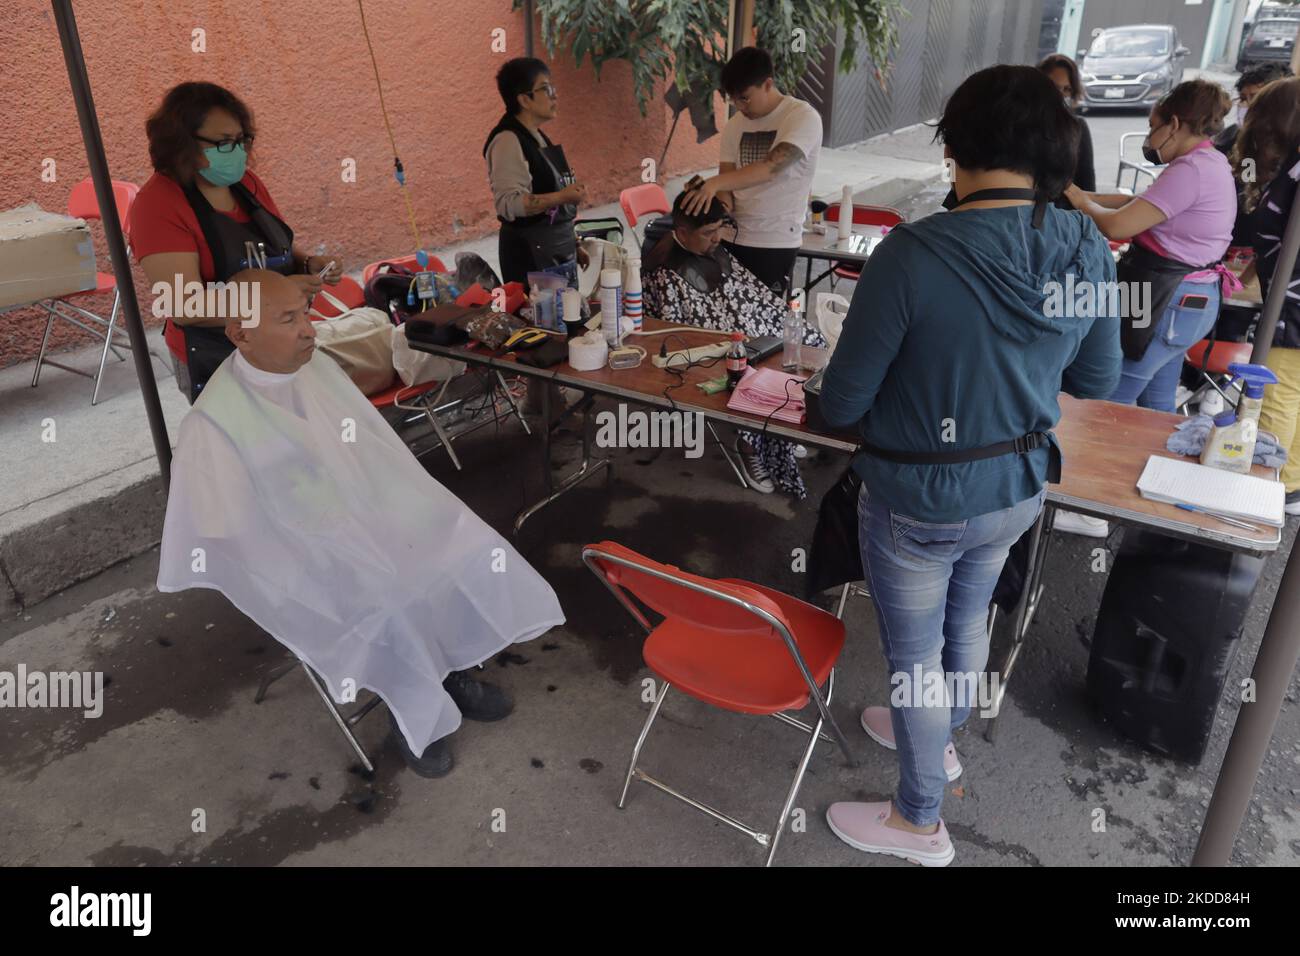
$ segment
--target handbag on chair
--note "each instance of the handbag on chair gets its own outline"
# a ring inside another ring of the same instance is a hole
[[[323,289],[321,293],[332,306],[342,311],[337,317],[327,318],[313,311],[312,315],[320,319],[314,323],[317,347],[336,361],[365,395],[370,396],[390,388],[397,376],[393,364],[393,326],[387,315],[378,309],[367,307],[349,309]]]

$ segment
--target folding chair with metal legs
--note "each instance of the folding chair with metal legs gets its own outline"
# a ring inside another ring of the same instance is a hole
[[[450,378],[443,381],[435,394],[431,389],[415,396],[410,405],[399,404],[398,398],[404,389],[400,387],[370,398],[379,407],[393,406],[412,413],[402,420],[402,426],[424,419],[431,427],[437,440],[417,451],[412,444],[412,452],[418,459],[439,448],[445,449],[454,467],[459,471],[463,466],[454,448],[454,441],[492,422],[493,417],[485,417],[480,421],[453,434],[449,432],[439,417],[440,413],[466,404],[468,400],[465,396],[444,402],[448,388],[454,379]],[[531,435],[531,429],[522,414],[503,376],[498,371],[483,384],[481,394],[486,394],[495,405],[497,400],[496,391],[499,387],[506,398],[512,413],[527,434]]]
[[[63,300],[48,300],[38,303],[47,313],[47,320],[32,380],[32,387],[38,387],[42,367],[48,365],[85,377],[92,378],[95,384],[91,405],[96,404],[108,353],[110,349],[120,361],[125,361],[126,355],[119,348],[129,348],[129,343],[114,342],[113,335],[125,335],[124,331],[116,327],[116,322],[121,310],[121,292],[115,292],[109,320]],[[96,336],[104,339],[105,344],[97,373],[93,374],[46,357],[50,335],[56,317]],[[77,319],[78,314],[87,321]]]
[[[631,780],[636,778],[746,835],[768,849],[765,864],[770,867],[818,740],[838,743],[851,766],[857,765],[847,741],[828,709],[834,690],[834,663],[843,644],[843,625],[824,611],[763,586],[729,579],[713,581],[653,562],[611,541],[583,548],[583,561],[647,633],[646,658],[651,661],[651,645],[663,681],[634,747],[617,805],[624,809]],[[641,752],[672,683],[664,674],[683,663],[695,686],[688,694],[703,702],[737,712],[771,716],[806,733],[808,741],[784,800],[774,829],[763,832],[656,779],[638,766]],[[696,654],[716,635],[752,634],[754,643],[745,636],[748,699],[724,699],[730,675],[705,673],[709,664],[725,671],[723,663]],[[805,701],[817,706],[817,719],[812,727],[785,712],[792,705],[773,701],[787,701],[795,683],[788,671],[762,673],[762,668],[777,661],[770,640],[778,636],[786,654],[778,659],[796,664]],[[624,590],[666,617],[664,622],[654,628]],[[774,677],[782,683],[781,689],[765,699],[763,680]],[[813,673],[813,667],[824,676],[825,695]],[[809,664],[795,636],[800,636],[813,664]]]
[[[671,685],[666,681],[657,689],[655,701],[634,747],[617,806],[624,810],[631,782],[635,778],[668,794],[713,818],[744,833],[768,850],[764,866],[771,866],[787,821],[792,811],[817,742],[821,740],[834,743],[835,739],[822,731],[825,721],[819,714],[816,724],[811,727],[784,713],[770,715],[803,729],[809,738],[775,825],[770,833],[757,830],[707,804],[697,801],[655,778],[637,767],[641,750]],[[825,704],[830,705],[834,689],[834,669],[832,668],[826,685]]]
[[[264,699],[271,685],[289,673],[300,664],[341,732],[346,738],[367,772],[374,772],[373,763],[351,729],[383,700],[376,694],[349,715],[344,715],[331,696],[322,678],[302,659],[294,657],[273,669],[260,683],[254,702],[259,705]]]

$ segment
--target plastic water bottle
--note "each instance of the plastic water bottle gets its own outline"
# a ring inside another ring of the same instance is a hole
[[[617,269],[606,269],[601,271],[599,299],[601,308],[602,331],[607,344],[614,346],[621,343],[621,272]]]
[[[627,285],[623,292],[622,309],[623,314],[633,321],[634,331],[641,332],[643,327],[642,288],[640,270],[640,260],[636,258],[630,258],[627,264]]]
[[[783,346],[782,367],[785,371],[792,372],[797,370],[801,364],[801,347],[805,330],[805,323],[802,315],[791,303],[784,317],[783,324]]]

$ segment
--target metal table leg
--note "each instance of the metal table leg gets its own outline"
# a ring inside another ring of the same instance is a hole
[[[1042,576],[1051,537],[1051,529],[1056,509],[1052,504],[1046,503],[1033,528],[1023,589],[1012,632],[1012,646],[1002,664],[999,671],[1000,676],[997,694],[992,707],[992,715],[986,719],[985,737],[991,744],[996,741],[997,720],[1007,689],[1010,676],[1017,660],[1043,591]]]
[[[550,419],[550,389],[543,389],[542,405],[543,481],[545,496],[535,503],[526,507],[519,512],[514,523],[514,534],[518,535],[526,521],[535,514],[576,486],[601,470],[612,467],[611,457],[592,458],[591,450],[591,411],[595,401],[590,394],[582,402],[585,406],[583,411],[582,432],[583,458],[578,468],[555,487],[552,472],[552,454],[551,427],[546,424]]]

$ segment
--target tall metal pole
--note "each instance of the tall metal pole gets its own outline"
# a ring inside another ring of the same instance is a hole
[[[120,293],[124,324],[129,338],[136,371],[152,434],[165,494],[170,486],[171,447],[139,311],[134,284],[102,140],[74,15],[70,0],[51,0],[53,9],[103,225],[117,287]]]
[[[535,56],[534,21],[535,12],[533,0],[524,0],[523,6],[524,20],[524,29],[525,57],[531,57]]]
[[[1300,654],[1300,563],[1294,558],[1297,547],[1293,545],[1250,676],[1255,684],[1255,702],[1242,704],[1215,786],[1192,861],[1192,866],[1224,866],[1228,864],[1237,833],[1244,817]]]
[[[1209,804],[1192,866],[1226,865],[1245,813],[1300,653],[1300,565],[1295,556],[1297,546],[1293,544],[1252,670],[1256,696],[1254,702],[1242,704]],[[1258,364],[1266,360],[1300,249],[1300,200],[1290,210],[1275,268],[1256,333],[1251,361]]]

